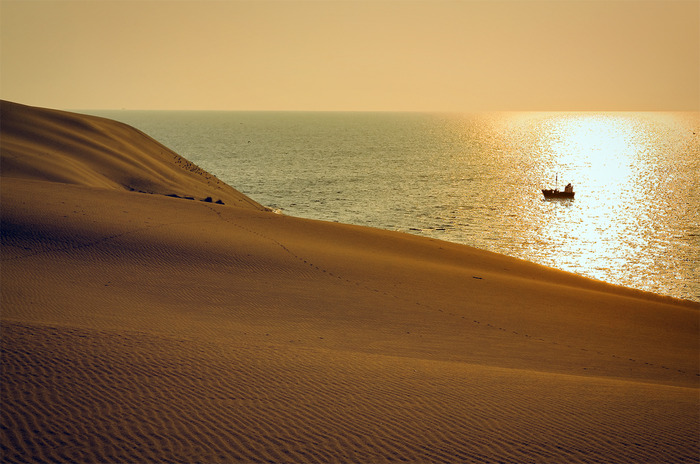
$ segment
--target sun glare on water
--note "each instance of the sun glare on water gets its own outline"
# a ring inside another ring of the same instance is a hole
[[[573,183],[576,196],[574,201],[537,201],[522,216],[528,220],[529,233],[523,256],[527,259],[614,283],[664,293],[667,289],[658,287],[658,269],[675,275],[675,279],[687,280],[688,249],[668,246],[670,237],[683,238],[691,233],[681,227],[678,220],[693,206],[683,199],[684,191],[698,179],[683,178],[683,173],[691,175],[693,169],[677,170],[674,162],[688,162],[689,153],[670,153],[658,142],[660,133],[678,130],[677,124],[668,115],[627,113],[587,114],[538,115],[526,124],[534,133],[536,162],[545,167],[539,171],[548,177],[543,183],[553,187],[557,175],[560,190],[569,182]]]
[[[550,150],[562,166],[573,166],[580,164],[594,173],[596,182],[601,185],[623,185],[627,183],[631,176],[633,160],[642,148],[641,144],[634,138],[640,135],[635,134],[632,127],[623,119],[611,119],[610,117],[583,116],[574,118],[561,120],[553,128]]]

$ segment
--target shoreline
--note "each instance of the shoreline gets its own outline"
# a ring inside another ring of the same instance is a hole
[[[616,284],[698,302],[697,273],[684,257],[697,248],[685,233],[693,229],[693,213],[679,216],[680,206],[649,185],[644,199],[627,189],[620,192],[620,202],[604,194],[593,170],[576,168],[583,196],[568,208],[558,208],[541,200],[540,183],[549,173],[540,173],[540,153],[516,158],[530,174],[513,172],[510,161],[499,167],[494,180],[475,178],[465,182],[461,164],[454,159],[462,151],[475,159],[472,170],[483,171],[489,150],[497,149],[499,142],[521,147],[520,152],[530,153],[532,147],[518,136],[506,134],[495,138],[491,146],[484,138],[490,131],[477,132],[472,136],[484,146],[478,152],[453,144],[440,148],[439,139],[419,130],[425,125],[435,125],[449,140],[458,135],[445,120],[426,115],[411,117],[394,116],[270,115],[223,114],[198,116],[193,113],[170,115],[149,114],[113,116],[142,129],[258,201],[270,207],[281,207],[288,215],[402,231],[490,250]],[[641,129],[655,131],[674,123],[672,132],[682,138],[699,120],[669,115],[669,119],[625,117],[625,130]],[[676,137],[654,132],[648,160],[634,172],[656,172],[651,166],[668,169],[668,156],[661,156],[652,146],[663,146]],[[372,147],[385,142],[392,147],[391,158],[415,160],[406,166],[404,181],[400,166],[390,169],[383,157],[371,160]],[[688,156],[680,156],[673,171],[684,183],[693,182]],[[419,162],[419,151],[443,166],[446,177]],[[566,114],[552,114],[551,124],[594,124],[589,118],[567,122]],[[492,129],[495,133],[508,129],[515,121],[502,115]],[[478,114],[462,123],[474,131],[486,121]],[[543,121],[531,120],[521,128],[541,132]],[[401,134],[415,131],[414,143],[403,141]],[[377,162],[377,174],[368,175],[363,169]],[[654,222],[664,224],[665,233],[652,231]],[[638,229],[632,211],[644,215]],[[425,194],[436,193],[435,205],[428,207],[432,200]],[[498,197],[485,193],[503,187]],[[284,129],[298,124],[298,134]],[[239,161],[248,167],[239,170],[234,167]],[[322,155],[323,163],[308,161]],[[501,175],[505,184],[492,184]],[[458,177],[450,181],[448,172],[455,172]],[[301,157],[281,155],[287,152],[298,153]],[[447,198],[440,197],[447,191],[455,191]],[[293,140],[306,140],[299,147]],[[432,181],[421,182],[426,174]],[[588,152],[580,156],[596,157]]]

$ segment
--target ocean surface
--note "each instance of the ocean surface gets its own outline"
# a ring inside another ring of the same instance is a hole
[[[166,111],[82,111],[122,121],[138,128],[262,204],[288,215],[390,229],[470,245],[612,283],[700,302],[700,113],[496,113],[472,114],[274,112],[170,112]],[[576,193],[573,201],[545,201],[540,189],[556,186],[561,189],[571,182]]]

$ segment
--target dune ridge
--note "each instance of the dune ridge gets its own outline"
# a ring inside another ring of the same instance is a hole
[[[2,374],[0,448],[4,462],[615,462],[697,462],[699,454],[699,304],[622,288],[469,247],[392,232],[276,215],[205,174],[184,169],[172,153],[140,132],[106,120],[62,112],[53,120],[42,110],[3,103],[0,112],[2,254],[0,258]],[[45,165],[41,156],[45,149],[61,155]],[[224,198],[225,205],[182,198]],[[178,180],[174,187],[159,170]],[[109,161],[116,152],[127,161]]]
[[[101,188],[121,189],[201,200],[209,198],[233,205],[265,209],[260,205],[138,130],[122,123],[94,116],[83,115],[62,111],[31,107],[7,101],[0,101],[0,112],[2,116],[3,136],[1,142],[3,177],[42,180]]]

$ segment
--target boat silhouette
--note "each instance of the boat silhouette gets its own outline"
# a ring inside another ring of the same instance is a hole
[[[555,181],[555,189],[541,189],[545,199],[574,199],[575,193],[572,184],[568,183],[564,189],[564,191],[560,191],[558,188],[558,173]]]

